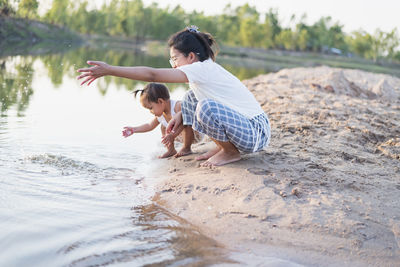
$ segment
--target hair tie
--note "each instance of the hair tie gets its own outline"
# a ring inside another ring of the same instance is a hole
[[[186,29],[190,32],[195,33],[199,33],[198,27],[194,25],[190,25],[192,26],[187,26]]]
[[[132,92],[135,93],[143,92],[147,89],[137,89]]]
[[[135,98],[139,92],[140,94],[140,95],[147,89],[138,89],[136,91],[135,89],[132,93],[134,94]]]

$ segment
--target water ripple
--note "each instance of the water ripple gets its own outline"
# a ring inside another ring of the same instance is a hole
[[[166,210],[154,204],[132,207],[132,224],[139,228],[132,231],[128,231],[117,233],[111,236],[99,238],[93,238],[92,240],[83,242],[77,242],[63,248],[60,253],[68,254],[75,250],[82,249],[86,247],[97,247],[96,252],[74,260],[67,266],[102,266],[119,263],[129,263],[128,266],[203,266],[219,263],[234,263],[227,256],[227,251],[215,241],[201,234],[197,229],[181,218],[170,213]],[[125,241],[123,246],[120,246],[121,241]]]
[[[55,168],[60,171],[62,176],[70,176],[78,174],[80,175],[84,174],[88,175],[92,177],[98,177],[114,179],[120,179],[133,178],[137,176],[135,170],[128,168],[123,168],[107,167],[103,168],[89,162],[76,160],[60,155],[55,155],[46,153],[44,154],[27,156],[24,160],[32,163]]]

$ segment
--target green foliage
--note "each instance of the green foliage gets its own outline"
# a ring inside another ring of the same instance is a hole
[[[365,58],[377,60],[381,58],[394,59],[399,49],[399,36],[396,30],[386,33],[378,29],[373,35],[360,31],[349,34],[343,33],[343,26],[338,22],[334,22],[331,17],[323,17],[311,25],[305,23],[306,14],[302,16],[297,22],[294,14],[291,19],[291,27],[282,28],[277,10],[271,9],[265,14],[259,13],[256,8],[246,4],[233,8],[229,3],[224,9],[222,14],[218,15],[208,16],[201,12],[187,12],[180,6],[162,8],[156,3],[145,6],[142,0],[117,0],[105,1],[101,8],[94,10],[90,10],[88,0],[53,0],[51,7],[42,19],[48,22],[58,24],[84,34],[97,35],[118,36],[133,39],[139,42],[148,39],[166,40],[169,36],[188,25],[195,24],[203,31],[212,33],[220,44],[225,45],[272,49],[278,49],[302,51],[331,52],[332,48],[339,49],[343,56],[349,52]],[[36,17],[38,0],[19,0],[18,15],[28,17]],[[9,6],[9,0],[0,0],[0,12],[2,7]]]
[[[371,58],[372,56],[372,49],[373,37],[369,34],[364,31],[354,31],[348,38],[347,44],[348,42],[351,51],[360,56],[366,58]]]
[[[294,41],[293,32],[289,29],[285,29],[278,34],[275,39],[276,44],[280,47],[278,48],[289,50],[294,50],[295,47],[293,46],[295,45]]]
[[[0,61],[0,67],[1,71],[0,78],[0,114],[1,114],[8,110],[11,106],[16,105],[18,113],[23,112],[27,107],[29,103],[30,98],[33,94],[33,90],[31,85],[33,76],[33,61],[31,58],[27,58],[15,66],[12,73],[7,72],[7,66],[5,61]]]
[[[385,33],[378,30],[378,36],[376,37],[383,41],[382,42],[381,44],[383,52],[383,56],[386,56],[390,58],[393,58],[396,52],[396,48],[399,46],[400,42],[400,38],[399,36],[396,28],[394,28],[391,32]]]
[[[54,0],[52,1],[52,5],[51,7],[45,15],[44,17],[45,21],[55,24],[64,25],[62,26],[67,26],[68,22],[72,21],[74,19],[69,12],[71,5],[68,0]]]
[[[270,9],[268,13],[265,15],[265,19],[263,24],[262,25],[263,33],[265,37],[263,40],[263,46],[261,47],[268,48],[275,48],[280,46],[276,44],[276,39],[277,37],[280,33],[282,29],[280,25],[279,24],[278,13],[272,9]]]
[[[306,29],[301,29],[298,33],[297,31],[295,37],[296,39],[297,49],[303,51],[304,51],[307,49],[309,40],[309,34]]]
[[[262,27],[259,22],[259,14],[255,7],[251,7],[247,4],[239,7],[235,10],[239,19],[239,28],[240,44],[247,47],[260,47],[262,42],[263,35],[262,34]]]
[[[400,51],[397,51],[394,55],[394,59],[400,63]]]
[[[27,18],[31,18],[29,19],[35,18],[38,16],[37,12],[39,5],[38,1],[36,0],[20,0],[19,4],[18,5],[18,10],[17,14],[22,17]]]
[[[358,55],[362,57],[375,60],[375,61],[381,58],[385,58],[396,59],[396,54],[400,51],[396,50],[400,44],[400,40],[396,29],[395,29],[388,33],[386,33],[378,29],[377,29],[373,35],[369,34],[364,31],[357,31],[353,32],[347,42],[348,42],[352,51]]]
[[[229,45],[238,45],[240,44],[238,32],[239,32],[239,19],[236,15],[235,11],[232,9],[230,5],[227,5],[224,10],[223,14],[217,17],[216,21],[217,27],[217,31],[213,34],[220,40]]]
[[[10,16],[16,13],[15,12],[15,11],[11,5],[9,0],[0,0],[0,15],[6,16]]]

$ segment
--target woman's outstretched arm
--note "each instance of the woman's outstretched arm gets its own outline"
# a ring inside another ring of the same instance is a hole
[[[86,83],[89,85],[95,80],[100,77],[108,75],[137,80],[151,82],[178,83],[184,83],[188,82],[186,75],[181,71],[177,69],[165,68],[154,68],[142,66],[134,67],[125,67],[108,65],[107,63],[99,61],[88,61],[87,63],[93,67],[91,67],[78,69],[77,72],[82,72],[83,74],[79,75],[76,79],[84,79],[81,84],[82,85]]]

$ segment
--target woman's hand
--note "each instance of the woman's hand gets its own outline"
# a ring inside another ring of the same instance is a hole
[[[130,136],[131,135],[135,132],[134,127],[127,127],[129,126],[123,128],[125,129],[122,131],[122,134],[125,138]]]
[[[162,144],[163,144],[168,148],[169,148],[174,144],[175,136],[171,133],[169,134],[167,134],[162,137],[162,142],[161,140]]]
[[[182,112],[180,111],[175,114],[169,122],[167,126],[166,131],[167,134],[171,133],[173,134],[182,123]]]
[[[79,80],[83,78],[87,78],[80,84],[82,85],[86,83],[89,85],[95,80],[100,77],[110,74],[110,68],[111,66],[104,62],[98,61],[87,61],[88,65],[93,65],[93,67],[85,68],[78,69],[77,72],[84,72],[76,78]]]

